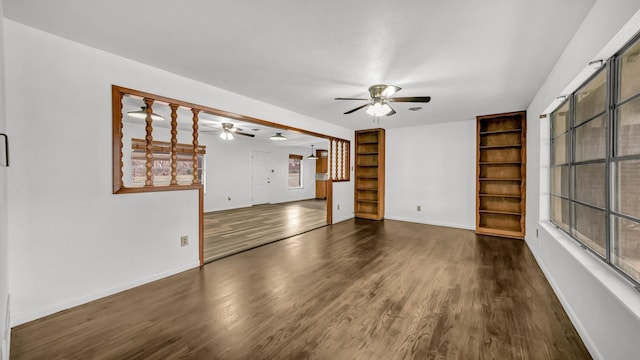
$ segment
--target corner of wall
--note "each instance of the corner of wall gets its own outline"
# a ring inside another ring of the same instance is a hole
[[[9,360],[11,327],[9,293],[8,284],[9,280],[8,233],[7,227],[8,219],[8,203],[7,198],[8,194],[7,185],[7,169],[0,166],[0,360]],[[6,105],[4,46],[4,20],[3,5],[0,1],[0,133],[6,132]]]

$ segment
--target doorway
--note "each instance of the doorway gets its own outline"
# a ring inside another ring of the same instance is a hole
[[[260,205],[269,203],[271,177],[270,160],[270,153],[259,151],[252,151],[252,205]]]

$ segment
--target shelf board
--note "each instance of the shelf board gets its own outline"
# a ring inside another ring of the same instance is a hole
[[[358,152],[357,155],[377,155],[380,153],[376,151],[377,152]]]
[[[523,214],[520,212],[502,211],[496,210],[492,210],[482,209],[478,211],[481,213],[489,213],[496,214],[511,215],[520,216]]]
[[[373,179],[377,180],[378,178],[378,176],[357,176],[357,179]]]
[[[521,165],[522,163],[523,162],[517,161],[512,161],[514,162],[508,161],[504,161],[506,162],[480,162],[480,165]]]
[[[511,144],[509,145],[490,145],[480,146],[480,149],[490,149],[507,148],[513,148],[522,147],[522,144]]]
[[[370,200],[358,199],[355,201],[365,203],[373,203],[377,204],[379,202],[376,200]]]
[[[360,187],[355,190],[362,191],[378,191],[378,189],[376,188],[366,188]]]
[[[363,167],[378,167],[378,165],[376,164],[360,164],[356,166]]]
[[[479,196],[484,197],[496,197],[515,198],[520,198],[523,196],[519,195],[515,195],[499,194],[494,194],[480,193]]]
[[[520,181],[523,179],[517,178],[479,178],[480,181]]]
[[[359,211],[354,213],[355,217],[360,218],[362,218],[372,220],[382,220],[383,218],[383,216],[382,216],[377,213],[367,212],[363,212]]]
[[[359,145],[368,144],[377,144],[380,142],[377,140],[373,141],[357,141],[358,146]]]
[[[522,129],[504,129],[506,130],[502,130],[490,131],[480,132],[480,135],[500,134],[505,133],[513,133],[522,132]]]
[[[524,234],[519,231],[499,229],[482,227],[476,227],[476,234],[494,236],[511,238],[524,239]]]

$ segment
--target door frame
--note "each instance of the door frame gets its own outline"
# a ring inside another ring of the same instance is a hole
[[[251,154],[252,158],[251,169],[252,184],[251,195],[252,195],[251,202],[252,206],[255,205],[267,204],[270,203],[270,190],[271,176],[267,177],[268,179],[267,184],[269,185],[268,187],[267,202],[256,203],[255,200],[255,187],[254,189],[255,183],[255,160],[255,154],[258,153],[267,154],[270,161],[271,153],[269,152],[257,150],[252,150]],[[267,170],[271,167],[267,166]]]
[[[184,107],[192,110],[195,120],[199,112],[205,112],[214,115],[244,122],[252,123],[289,131],[296,132],[331,141],[335,140],[350,144],[346,155],[350,160],[351,154],[350,148],[352,141],[311,131],[240,114],[159,95],[116,85],[111,85],[112,103],[112,194],[125,194],[164,191],[198,190],[199,224],[199,254],[200,266],[204,266],[204,189],[202,184],[198,183],[190,185],[153,186],[137,187],[125,187],[122,180],[122,148],[123,144],[122,137],[122,97],[131,96],[150,101],[178,107]],[[332,208],[333,200],[333,182],[351,181],[350,176],[346,179],[334,179],[330,178],[327,182],[327,224],[333,224]],[[197,146],[198,132],[198,127],[195,123],[192,131],[194,147]],[[345,174],[350,174],[349,168]],[[330,151],[329,157],[333,156]]]

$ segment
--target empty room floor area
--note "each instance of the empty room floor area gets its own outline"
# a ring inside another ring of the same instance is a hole
[[[267,204],[235,209],[204,213],[204,257],[206,263],[229,255],[318,228],[326,225],[326,200],[307,200],[275,204]]]
[[[12,333],[12,359],[171,359],[179,358],[222,359],[586,359],[590,356],[524,241],[477,236],[472,231],[386,220],[378,222],[356,219],[325,227],[224,258],[206,265],[16,327]]]

